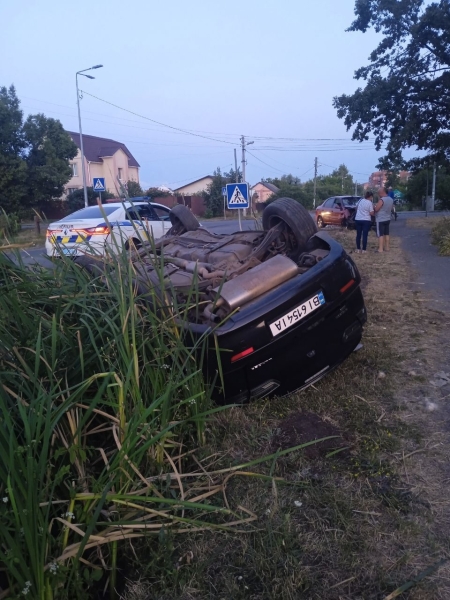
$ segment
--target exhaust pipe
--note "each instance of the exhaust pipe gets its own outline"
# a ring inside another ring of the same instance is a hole
[[[290,259],[282,255],[277,255],[244,273],[226,282],[213,290],[220,296],[222,306],[224,302],[231,311],[242,306],[266,292],[273,289],[297,275],[300,271],[296,263]]]

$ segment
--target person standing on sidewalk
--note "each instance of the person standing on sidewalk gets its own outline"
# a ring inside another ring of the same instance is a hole
[[[374,209],[377,230],[377,234],[379,241],[379,247],[377,252],[385,252],[389,251],[390,241],[389,234],[389,230],[391,215],[393,204],[393,199],[387,195],[385,188],[380,188],[378,193],[379,195],[379,199]]]
[[[367,244],[368,234],[372,224],[372,216],[374,215],[373,198],[373,192],[367,191],[364,198],[359,200],[356,210],[355,220],[357,253],[366,252],[367,248]],[[362,238],[362,251],[361,248],[361,236]]]

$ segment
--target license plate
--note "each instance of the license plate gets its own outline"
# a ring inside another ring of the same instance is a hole
[[[280,318],[276,321],[270,324],[270,329],[273,336],[275,336],[281,333],[285,330],[294,325],[302,319],[325,303],[324,293],[320,292],[314,296]]]
[[[61,252],[62,254],[68,256],[72,256],[76,255],[77,251],[75,249],[63,248],[62,247]]]

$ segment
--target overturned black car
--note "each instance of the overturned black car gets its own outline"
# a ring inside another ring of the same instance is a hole
[[[172,226],[167,234],[152,244],[145,244],[134,253],[135,285],[141,298],[157,296],[161,302],[175,306],[185,305],[195,288],[195,301],[187,314],[187,327],[194,337],[208,334],[211,342],[202,364],[207,380],[215,382],[215,396],[218,401],[239,402],[275,394],[282,395],[311,385],[344,361],[360,342],[366,312],[360,288],[360,276],[355,265],[340,244],[324,233],[319,233],[307,210],[295,200],[283,197],[268,205],[262,216],[263,231],[247,231],[224,235],[217,235],[200,226],[190,211],[180,204],[171,211]],[[221,377],[218,377],[218,348],[220,353]],[[156,264],[162,265],[163,273],[156,268]]]

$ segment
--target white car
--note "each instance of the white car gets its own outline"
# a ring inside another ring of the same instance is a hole
[[[82,255],[88,253],[104,254],[107,245],[111,252],[119,253],[124,246],[127,250],[133,244],[137,246],[151,238],[158,239],[166,233],[172,225],[170,218],[170,209],[162,205],[136,199],[104,204],[100,206],[90,206],[79,210],[50,225],[47,230],[45,247],[48,256],[54,257],[62,254],[72,256]]]

